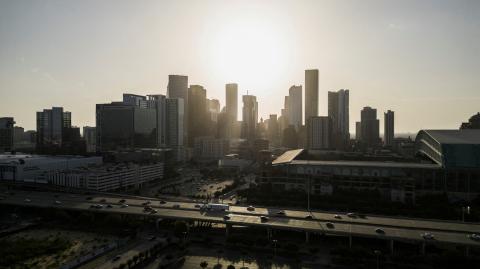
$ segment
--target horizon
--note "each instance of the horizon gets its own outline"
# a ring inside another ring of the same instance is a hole
[[[183,74],[189,76],[189,85],[202,85],[207,91],[207,98],[220,100],[222,108],[225,104],[225,83],[239,84],[239,96],[249,93],[256,96],[259,103],[259,118],[279,113],[291,85],[301,85],[305,90],[304,69],[319,69],[319,115],[327,115],[327,91],[350,89],[350,134],[355,133],[355,122],[359,120],[361,109],[366,106],[376,108],[383,132],[383,113],[389,109],[395,111],[395,128],[397,133],[415,133],[421,129],[456,129],[478,111],[480,80],[476,71],[480,69],[480,56],[477,51],[480,46],[480,20],[476,15],[480,9],[478,1],[435,1],[386,3],[381,1],[356,2],[312,1],[253,2],[237,1],[226,2],[220,1],[190,2],[186,1],[143,1],[144,5],[126,1],[78,2],[72,1],[0,2],[0,60],[1,116],[13,116],[18,126],[35,130],[35,112],[58,105],[72,113],[72,124],[76,126],[95,126],[95,104],[120,100],[122,93],[145,94],[166,94],[168,74]]]

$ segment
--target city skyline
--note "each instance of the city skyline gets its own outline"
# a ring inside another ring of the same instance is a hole
[[[219,98],[222,108],[225,104],[225,83],[237,83],[239,97],[248,93],[257,97],[259,118],[267,119],[270,114],[279,114],[290,85],[302,85],[305,90],[304,69],[319,69],[319,116],[327,115],[327,92],[350,88],[350,134],[355,132],[355,122],[360,119],[360,110],[366,106],[376,107],[380,114],[390,109],[396,112],[395,126],[396,132],[416,132],[421,128],[442,129],[458,128],[460,122],[477,112],[480,98],[478,94],[479,79],[475,72],[479,67],[477,48],[480,42],[478,31],[479,21],[475,16],[479,8],[478,2],[463,1],[454,5],[448,2],[407,2],[387,4],[374,1],[377,5],[364,5],[353,2],[347,4],[324,1],[282,2],[274,6],[269,2],[191,2],[147,2],[142,7],[126,2],[117,2],[112,11],[108,2],[102,3],[57,1],[30,3],[16,2],[1,2],[0,35],[4,41],[0,47],[0,95],[1,99],[0,114],[13,117],[18,125],[30,129],[35,129],[35,112],[45,107],[60,106],[73,113],[72,123],[79,126],[95,126],[95,105],[120,97],[122,93],[145,94],[167,94],[168,74],[181,74],[189,77],[189,85],[202,85],[207,91],[207,98]],[[370,18],[368,9],[376,11],[385,14],[376,18]],[[176,16],[175,25],[168,21],[168,16]],[[196,24],[178,23],[183,18]],[[330,30],[325,26],[334,24],[336,30]],[[423,109],[428,102],[429,110]]]

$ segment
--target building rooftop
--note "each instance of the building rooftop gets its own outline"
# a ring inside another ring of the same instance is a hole
[[[429,169],[436,169],[442,167],[438,164],[424,163],[398,162],[392,162],[370,161],[343,161],[345,160],[337,161],[332,161],[310,160],[292,160],[289,164],[296,165],[308,165],[331,166],[339,166],[346,167],[344,166],[357,167],[372,167],[395,168],[407,168],[412,169],[416,168]]]
[[[429,135],[440,144],[480,144],[480,130],[476,129],[464,129],[460,130],[421,130]]]
[[[282,164],[285,163],[289,163],[291,162],[305,150],[303,149],[297,149],[295,150],[291,150],[287,151],[281,155],[276,159],[272,162],[272,165]]]

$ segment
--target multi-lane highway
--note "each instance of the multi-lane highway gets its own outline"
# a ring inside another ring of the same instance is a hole
[[[480,224],[413,219],[372,216],[348,216],[347,214],[320,212],[311,212],[295,210],[284,210],[269,208],[250,208],[239,206],[230,206],[229,212],[200,210],[201,205],[194,203],[162,201],[157,199],[148,200],[139,198],[123,197],[116,197],[104,195],[85,195],[47,192],[36,192],[14,191],[0,194],[0,204],[16,206],[26,206],[48,208],[62,208],[70,210],[82,210],[107,213],[148,216],[165,219],[179,219],[197,221],[204,221],[227,224],[227,226],[237,225],[244,226],[257,226],[272,229],[300,231],[310,233],[341,235],[352,237],[363,237],[414,242],[441,243],[480,247],[480,241],[471,238],[473,234],[480,234]],[[147,211],[143,208],[147,205],[155,210]],[[433,238],[425,238],[425,233],[430,234]],[[100,208],[91,207],[98,204],[103,206]],[[262,220],[261,216],[267,216]]]

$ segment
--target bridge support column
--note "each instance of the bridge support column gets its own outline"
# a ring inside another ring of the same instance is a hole
[[[231,224],[226,224],[226,237],[228,237],[229,236],[231,232],[232,226]]]
[[[309,232],[305,232],[305,242],[308,243],[309,243],[310,240],[309,239],[310,235],[309,237]]]
[[[272,237],[272,229],[269,227],[267,227],[267,237],[269,241]]]
[[[352,235],[349,235],[349,248],[352,248]]]
[[[422,242],[420,247],[420,251],[421,255],[425,255],[426,243],[424,242]]]
[[[394,241],[392,238],[389,242],[389,244],[390,254],[394,254]]]
[[[467,246],[465,248],[465,256],[468,257],[469,257],[470,252],[470,248],[471,247]]]

